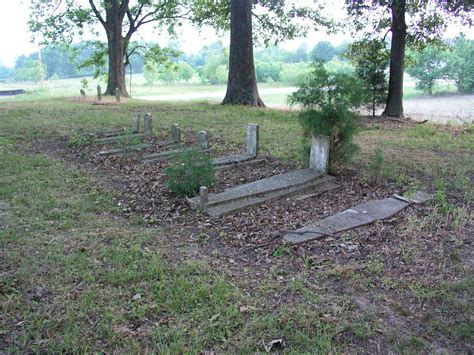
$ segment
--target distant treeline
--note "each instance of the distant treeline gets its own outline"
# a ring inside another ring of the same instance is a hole
[[[177,43],[173,43],[167,48],[159,48],[151,43],[134,44],[135,49],[128,57],[127,74],[143,73],[147,85],[158,84],[186,83],[223,84],[227,82],[228,72],[228,50],[220,41],[202,48],[197,54],[184,53]],[[306,44],[302,44],[298,49],[291,51],[276,47],[272,47],[256,50],[254,56],[257,82],[281,82],[287,84],[296,84],[309,73],[311,62],[324,62],[331,72],[354,72],[367,71],[371,65],[370,60],[360,57],[360,45],[345,43],[335,47],[329,41],[321,41],[311,48]],[[0,81],[37,81],[42,73],[45,80],[97,76],[107,73],[106,46],[99,42],[85,42],[70,46],[48,46],[41,49],[42,65],[40,69],[37,52],[18,57],[13,68],[8,68],[0,65]],[[460,93],[474,93],[474,42],[461,35],[455,39],[447,41],[440,45],[428,45],[421,51],[407,51],[407,71],[417,82],[417,88],[430,94],[439,80],[449,80],[455,83]],[[385,81],[388,70],[388,57],[381,61],[379,70],[382,76],[381,82]],[[155,46],[155,57],[146,54]],[[388,43],[382,46],[388,51]],[[362,41],[362,46],[369,45]]]
[[[170,47],[175,54],[170,56],[167,63],[156,64],[147,61],[146,57],[137,52],[130,55],[127,73],[143,73],[149,84],[159,81],[164,83],[187,82],[193,79],[206,83],[215,84],[227,82],[228,50],[219,42],[203,47],[196,55],[183,52],[175,42]],[[14,67],[10,68],[0,65],[0,81],[37,81],[42,69],[44,79],[49,80],[95,76],[97,72],[96,61],[90,60],[103,49],[102,45],[96,42],[90,43],[81,43],[71,46],[50,45],[41,49],[42,68],[39,67],[38,52],[20,56],[16,60]],[[257,77],[259,82],[274,81],[292,81],[306,69],[306,63],[322,58],[328,60],[343,53],[348,45],[332,46],[330,42],[320,42],[311,49],[304,44],[294,51],[290,51],[275,47],[257,50],[255,54]],[[104,74],[107,66],[104,62]],[[151,44],[142,44],[149,47]]]

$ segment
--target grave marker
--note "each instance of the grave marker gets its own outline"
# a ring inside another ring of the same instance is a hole
[[[98,83],[97,88],[97,97],[98,101],[101,101],[102,97],[102,94],[101,87]]]
[[[258,155],[259,141],[259,125],[257,124],[248,124],[247,129],[247,154],[252,156],[255,157]]]
[[[174,143],[179,143],[181,140],[181,132],[178,124],[173,124],[171,128],[171,141]]]
[[[131,132],[134,134],[139,133],[140,127],[140,114],[135,113],[135,114],[132,115],[132,121]]]
[[[329,137],[320,135],[312,135],[311,148],[309,164],[309,168],[315,170],[316,172],[327,173],[328,169],[329,157]]]
[[[207,139],[207,132],[205,131],[199,131],[197,135],[198,146],[203,149],[207,149],[208,148]]]
[[[208,188],[204,186],[202,186],[200,187],[199,198],[199,208],[200,210],[204,210],[208,202]]]
[[[121,95],[120,90],[118,87],[116,88],[115,89],[115,97],[117,102],[120,102]]]
[[[267,178],[231,188],[219,193],[208,194],[206,202],[201,201],[201,195],[187,200],[191,207],[196,208],[200,208],[205,207],[205,212],[212,216],[217,216],[262,203],[274,199],[301,193],[308,190],[312,192],[322,193],[339,187],[335,182],[334,177],[326,175],[328,152],[328,141],[323,138],[319,139],[317,138],[312,140],[312,159],[320,165],[310,164],[310,168],[292,171],[283,174],[272,176]]]
[[[152,135],[153,131],[152,124],[152,117],[151,113],[146,113],[144,119],[144,133],[147,135]]]

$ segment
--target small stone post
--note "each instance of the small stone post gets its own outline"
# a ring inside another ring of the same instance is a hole
[[[201,186],[200,188],[199,195],[200,197],[199,202],[199,206],[198,206],[200,210],[204,210],[208,202],[208,188],[204,186]]]
[[[151,113],[146,113],[144,117],[144,133],[148,135],[152,135],[153,131],[152,124],[152,117]]]
[[[248,124],[247,129],[247,154],[252,156],[255,157],[258,155],[259,141],[259,125],[257,124]]]
[[[102,97],[102,94],[101,87],[98,83],[97,88],[97,97],[98,101],[101,101]]]
[[[86,95],[85,91],[82,89],[80,89],[80,93],[82,97],[85,97]]]
[[[329,157],[330,141],[329,136],[317,135],[312,135],[311,148],[309,163],[309,168],[322,173],[326,174],[328,170]]]
[[[118,87],[116,88],[115,89],[115,97],[117,102],[120,102],[121,95],[120,90]]]
[[[140,125],[140,114],[135,113],[135,114],[132,115],[132,119],[131,132],[134,134],[139,133]]]
[[[173,124],[171,128],[171,141],[174,143],[179,143],[181,140],[181,132],[178,124]]]
[[[200,131],[199,133],[198,131],[197,138],[198,142],[198,146],[203,149],[207,149],[208,148],[207,139],[207,135],[206,131]]]

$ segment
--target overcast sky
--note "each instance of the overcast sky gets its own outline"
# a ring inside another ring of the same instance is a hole
[[[0,10],[0,63],[9,67],[13,66],[17,57],[23,54],[29,54],[37,50],[37,46],[31,43],[31,37],[28,32],[27,23],[29,16],[29,0],[0,0],[2,12]],[[190,26],[184,26],[182,31],[185,35],[179,36],[179,40],[183,51],[190,52],[197,52],[202,46],[210,44],[221,39],[226,45],[228,41],[228,36],[218,37],[212,29],[204,29],[199,32]],[[348,35],[341,34],[330,36],[323,32],[317,32],[311,31],[306,38],[283,43],[282,46],[287,49],[295,49],[303,42],[307,42],[311,48],[317,42],[323,40],[329,40],[337,45],[345,39],[351,39]],[[138,36],[134,37],[135,40],[143,39],[147,41],[157,41],[162,45],[167,45],[169,38],[166,36],[157,36],[153,30],[153,26],[148,26],[139,31]],[[342,5],[344,0],[328,1],[329,6],[327,10],[332,16],[340,19],[343,15]],[[459,33],[460,29],[452,28],[447,33],[447,37],[452,37]],[[466,29],[463,30],[469,37],[474,38],[474,31]],[[301,0],[302,3],[312,2],[314,0]]]

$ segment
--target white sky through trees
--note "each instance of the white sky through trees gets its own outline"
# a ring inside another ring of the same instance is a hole
[[[28,55],[37,50],[37,45],[31,43],[31,35],[28,31],[27,21],[29,20],[29,0],[0,0],[1,7],[0,16],[0,64],[10,67],[14,66],[16,58],[21,55]],[[184,52],[193,53],[197,52],[200,48],[220,40],[227,46],[229,41],[226,34],[217,35],[213,29],[209,28],[205,28],[198,30],[189,25],[184,25],[178,33],[178,37],[177,41]],[[310,50],[317,42],[324,40],[330,40],[335,46],[345,40],[351,40],[350,35],[341,33],[329,36],[324,31],[316,32],[311,30],[307,37],[291,41],[283,42],[280,47],[293,50],[303,43],[307,43]],[[166,35],[160,35],[158,36],[152,25],[143,27],[133,38],[133,40],[138,40],[142,39],[146,41],[157,42],[163,46],[168,45],[170,38]],[[338,20],[342,19],[345,13],[342,7],[345,0],[337,0],[333,1],[325,0],[326,6],[325,13]],[[474,30],[467,28],[462,29],[456,28],[450,28],[445,34],[446,37],[455,37],[461,30],[470,38],[474,38]],[[314,3],[314,0],[301,0],[302,5]],[[180,33],[185,34],[180,37]]]

